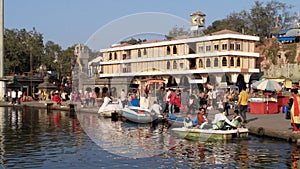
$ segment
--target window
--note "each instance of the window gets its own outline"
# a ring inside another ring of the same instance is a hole
[[[184,63],[180,63],[180,68],[183,69],[184,67]]]
[[[230,66],[234,66],[234,57],[231,57],[230,62]]]
[[[123,54],[122,56],[123,60],[126,59],[126,54]]]
[[[227,50],[227,44],[222,44],[222,50]]]
[[[211,66],[211,62],[210,59],[206,59],[206,67],[210,67]]]
[[[211,50],[211,46],[209,45],[206,46],[206,51],[210,51]]]
[[[170,61],[167,61],[167,69],[170,69]]]
[[[173,48],[173,54],[177,54],[177,47],[175,45]]]
[[[203,62],[201,58],[199,61],[199,67],[202,68],[203,68],[204,64],[203,66]]]
[[[167,55],[170,55],[170,48],[171,47],[167,46]]]
[[[236,45],[236,50],[241,50],[241,44],[239,43],[237,44]]]
[[[117,60],[117,53],[115,51],[114,55],[114,59]]]
[[[138,53],[138,57],[141,57],[141,50],[139,48]]]
[[[143,51],[143,55],[147,55],[147,50],[145,48]]]
[[[228,58],[224,57],[222,59],[222,66],[227,66],[227,59]]]
[[[173,69],[177,69],[177,62],[175,60],[173,63]]]
[[[215,58],[214,61],[214,67],[218,67],[218,58]]]
[[[234,50],[235,49],[234,44],[234,42],[231,42],[230,45],[230,50]]]
[[[240,66],[240,58],[237,58],[237,63],[236,63],[239,68]]]
[[[112,60],[112,53],[109,53],[109,60]]]
[[[217,44],[214,45],[214,49],[215,51],[219,50],[219,45]]]
[[[201,46],[203,45],[199,46],[199,52],[203,52],[203,46]]]

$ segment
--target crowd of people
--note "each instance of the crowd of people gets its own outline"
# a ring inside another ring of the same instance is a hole
[[[230,118],[228,118],[229,114],[228,111],[227,102],[223,100],[223,104],[225,108],[217,108],[217,109],[219,113],[215,114],[214,119],[208,119],[207,108],[208,107],[203,106],[199,108],[199,112],[197,114],[197,124],[194,124],[193,120],[192,119],[192,113],[195,111],[187,111],[186,116],[184,120],[184,127],[189,128],[194,128],[207,129],[209,128],[222,130],[233,129],[241,127],[243,127],[246,122],[247,124],[246,114],[248,107],[248,102],[249,96],[247,90],[246,92],[246,87],[243,87],[240,93],[239,94],[237,102],[238,109],[234,109],[233,116]],[[225,92],[224,96],[226,96],[229,92]]]

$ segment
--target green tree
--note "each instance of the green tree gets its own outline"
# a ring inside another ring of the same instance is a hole
[[[249,15],[248,13],[248,17],[250,24],[250,30],[252,34],[254,34],[258,35],[263,39],[269,36],[271,32],[272,31],[276,28],[280,29],[284,28],[292,22],[295,18],[295,16],[292,16],[289,11],[292,7],[284,3],[273,0],[272,1],[266,2],[266,4],[262,3],[264,2],[255,1],[255,5],[251,9]]]
[[[238,32],[247,34],[260,36],[261,42],[263,42],[265,38],[270,36],[271,32],[285,28],[293,22],[296,18],[296,14],[292,15],[290,12],[291,6],[281,2],[275,1],[277,0],[273,0],[265,3],[259,1],[255,1],[254,5],[249,12],[244,10],[240,12],[229,14],[225,19],[214,21],[210,27],[209,25],[203,33],[208,34],[225,29],[227,29]]]
[[[129,40],[121,41],[120,43],[122,44],[127,43],[132,45],[139,44],[148,40],[144,39],[144,40],[132,38]]]
[[[5,73],[6,75],[11,74],[16,74],[30,71],[30,66],[32,63],[32,70],[33,70],[38,67],[40,60],[40,58],[43,54],[43,39],[42,35],[35,30],[35,28],[27,33],[26,29],[24,29],[19,30],[17,29],[8,30],[10,29],[5,29],[4,34],[4,57]],[[32,61],[30,64],[30,60]]]
[[[220,31],[226,29],[242,33],[244,33],[245,30],[247,30],[247,20],[245,19],[247,15],[247,13],[246,11],[242,11],[238,13],[232,13],[225,18],[225,19],[214,21],[211,26],[208,26],[204,31],[205,34],[210,34],[214,32]]]
[[[173,29],[169,31],[168,35],[164,36],[167,37],[165,38],[169,40],[177,37],[183,36],[187,36],[189,35],[189,31],[187,29],[186,31],[184,27],[180,27],[176,26],[172,28]]]
[[[42,57],[41,64],[46,66],[48,70],[59,70],[59,65],[57,64],[60,60],[61,55],[62,51],[61,47],[57,44],[51,41],[48,41],[45,45],[44,51],[44,55]]]
[[[61,73],[61,77],[66,76],[64,77],[69,76],[73,75],[72,74],[72,71],[76,63],[76,56],[74,54],[75,45],[74,45],[70,47],[69,47],[65,50],[63,50],[60,56],[61,70],[60,75]]]

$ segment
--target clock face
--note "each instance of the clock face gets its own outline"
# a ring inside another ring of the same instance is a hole
[[[191,17],[191,22],[193,26],[198,25],[199,21],[199,16],[195,16],[197,15]]]
[[[205,22],[205,18],[204,17],[200,17],[199,20],[199,22],[200,26],[204,26]]]

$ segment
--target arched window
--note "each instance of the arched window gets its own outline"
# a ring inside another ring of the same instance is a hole
[[[115,51],[114,56],[114,60],[117,60],[117,53]]]
[[[219,62],[218,58],[215,58],[214,61],[214,67],[218,67],[218,60]]]
[[[109,60],[112,60],[112,53],[109,53]]]
[[[199,62],[199,67],[202,68],[204,67],[202,59],[200,59]]]
[[[210,59],[206,59],[206,67],[210,67],[211,66],[211,62]]]
[[[228,58],[224,57],[222,59],[222,66],[227,66],[227,59]]]
[[[230,66],[234,66],[234,57],[231,57],[230,62]]]
[[[170,55],[170,48],[171,47],[167,46],[167,55]]]
[[[147,50],[145,48],[143,51],[144,56],[145,55],[147,55]]]
[[[177,69],[177,62],[175,60],[173,63],[173,69]]]
[[[237,64],[236,62],[237,67],[240,67],[240,58],[238,56],[237,60]]]
[[[173,48],[173,54],[177,54],[177,47],[175,45]]]
[[[138,57],[141,57],[141,51],[142,50],[138,49]]]
[[[170,61],[167,61],[167,69],[170,69]]]

